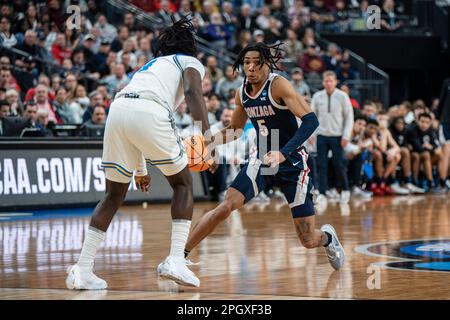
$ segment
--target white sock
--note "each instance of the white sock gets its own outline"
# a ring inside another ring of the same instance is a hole
[[[191,221],[189,220],[177,219],[179,220],[172,220],[172,226],[171,249],[169,255],[175,258],[180,259],[184,259],[184,251],[190,229]]]
[[[77,265],[81,268],[87,271],[92,271],[93,269],[95,256],[98,248],[104,239],[105,237],[105,232],[102,231],[90,226],[86,233],[85,238],[80,256]]]

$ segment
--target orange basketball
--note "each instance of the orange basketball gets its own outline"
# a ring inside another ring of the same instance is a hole
[[[191,171],[195,172],[199,172],[204,171],[208,169],[210,165],[205,159],[207,156],[207,150],[206,146],[204,142],[204,137],[200,135],[196,135],[192,136],[184,138],[184,143],[186,150],[188,161],[188,166]]]

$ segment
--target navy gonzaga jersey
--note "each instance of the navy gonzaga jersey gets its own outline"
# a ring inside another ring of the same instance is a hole
[[[262,158],[264,154],[270,151],[279,151],[295,134],[299,126],[296,116],[285,106],[281,105],[274,101],[271,94],[271,85],[273,81],[278,75],[274,73],[270,73],[268,79],[259,92],[253,97],[247,93],[244,84],[240,87],[240,96],[242,104],[248,116],[258,133],[257,138],[258,158]]]

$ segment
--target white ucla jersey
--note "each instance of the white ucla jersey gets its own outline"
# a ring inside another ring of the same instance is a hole
[[[134,74],[128,85],[117,94],[128,93],[137,93],[144,97],[152,99],[169,108],[170,110],[175,111],[184,98],[184,90],[182,78],[182,72],[187,68],[191,67],[199,71],[202,80],[205,74],[205,69],[199,60],[194,57],[180,54],[173,54],[175,55],[162,56],[152,59]]]

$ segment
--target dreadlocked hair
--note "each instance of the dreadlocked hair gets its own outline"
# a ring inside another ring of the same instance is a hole
[[[239,70],[240,66],[244,64],[244,58],[247,52],[254,51],[259,52],[259,63],[260,69],[265,63],[269,68],[271,73],[275,70],[281,70],[277,65],[278,61],[282,58],[283,49],[279,48],[284,44],[281,42],[277,42],[276,44],[270,45],[260,42],[252,43],[248,45],[240,51],[233,66],[233,71]],[[245,75],[244,79],[244,83],[247,89],[251,91],[251,84],[246,81],[247,80]]]
[[[181,19],[175,22],[174,16],[172,14],[171,18],[173,22],[173,25],[163,30],[159,36],[156,44],[155,53],[155,57],[174,54],[179,53],[195,56],[197,52],[196,40],[194,35],[195,31],[193,24],[191,23],[191,19],[189,19],[185,16],[182,16]]]

